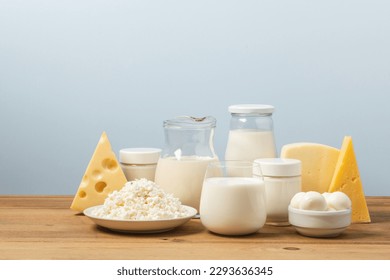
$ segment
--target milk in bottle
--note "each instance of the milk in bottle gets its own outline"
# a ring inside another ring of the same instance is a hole
[[[253,161],[259,158],[272,158],[276,157],[276,149],[274,137],[272,115],[274,107],[270,105],[252,104],[244,104],[240,105],[233,105],[228,108],[231,115],[230,128],[225,155],[225,160],[246,160]]]

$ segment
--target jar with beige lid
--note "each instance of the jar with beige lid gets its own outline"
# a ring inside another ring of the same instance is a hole
[[[156,168],[159,157],[160,157],[161,149],[155,148],[128,148],[124,149],[121,149],[119,153],[119,159],[121,167],[128,181],[132,181],[138,179],[145,178],[151,181],[154,181]]]

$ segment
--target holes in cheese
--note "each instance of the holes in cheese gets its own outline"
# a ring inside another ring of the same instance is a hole
[[[103,175],[101,171],[99,170],[94,170],[91,175],[95,180],[101,180]]]
[[[86,174],[83,176],[82,183],[83,183],[87,184],[88,182],[88,177]]]
[[[85,198],[87,194],[86,193],[86,192],[82,190],[78,192],[79,197],[81,198]]]
[[[105,182],[101,181],[97,182],[95,185],[95,189],[98,193],[102,193],[107,186],[107,184]]]
[[[111,158],[107,158],[103,160],[102,164],[103,168],[113,171],[118,167],[118,164],[116,160]]]
[[[115,154],[112,150],[110,143],[105,132],[103,132],[88,165],[70,208],[74,210],[81,211],[89,207],[102,204],[109,193],[122,188],[127,181],[125,176],[116,158]]]

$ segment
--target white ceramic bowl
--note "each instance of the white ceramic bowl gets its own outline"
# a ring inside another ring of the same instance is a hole
[[[306,236],[315,237],[333,237],[337,236],[347,228],[351,223],[351,209],[342,210],[334,211],[323,211],[305,210],[294,208],[289,206],[288,210],[289,214],[289,220],[290,224],[294,226],[298,233]]]

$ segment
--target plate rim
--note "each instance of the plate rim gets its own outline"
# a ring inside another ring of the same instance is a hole
[[[183,217],[179,217],[170,219],[166,219],[146,220],[138,220],[124,219],[120,219],[104,218],[92,215],[89,212],[96,208],[99,208],[104,206],[102,203],[101,205],[97,205],[89,207],[83,210],[84,217],[85,216],[89,218],[108,221],[113,222],[137,223],[139,224],[144,223],[156,223],[165,222],[176,221],[193,218],[197,213],[197,210],[191,206],[183,205],[182,206],[191,211],[189,215]]]

